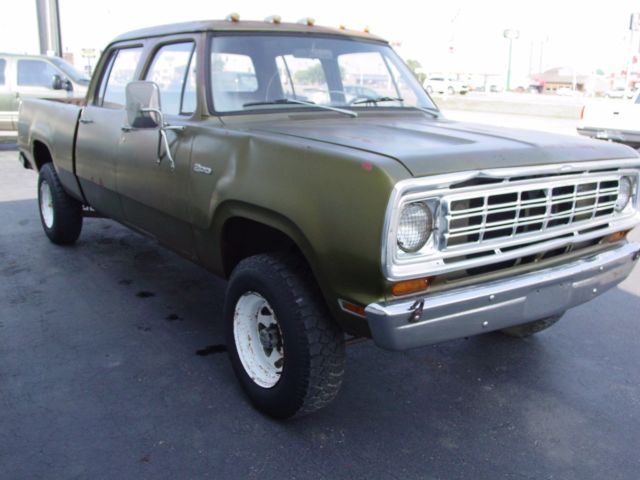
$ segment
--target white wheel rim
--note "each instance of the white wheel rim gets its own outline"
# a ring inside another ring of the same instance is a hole
[[[40,209],[43,221],[47,228],[52,228],[54,221],[54,213],[52,196],[50,187],[47,182],[43,180],[40,185]]]
[[[264,388],[271,388],[276,385],[280,378],[284,362],[284,353],[282,333],[273,309],[263,296],[254,292],[247,292],[240,297],[235,306],[233,327],[235,344],[238,355],[246,373],[258,385]]]

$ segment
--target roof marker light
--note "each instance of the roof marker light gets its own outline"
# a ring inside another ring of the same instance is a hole
[[[297,23],[309,26],[314,26],[315,24],[315,19],[310,17],[306,17],[308,18],[303,18],[298,21]]]
[[[364,33],[370,34],[368,33],[370,33],[370,29],[369,26],[366,26],[364,29]]]
[[[239,14],[234,12],[235,13],[230,13],[226,18],[226,20],[231,22],[236,23],[240,21],[240,16]]]
[[[346,30],[346,26],[343,24],[342,23],[339,27],[340,30]]]
[[[272,15],[268,17],[263,20],[268,23],[279,24],[281,23],[281,16],[277,15]]]

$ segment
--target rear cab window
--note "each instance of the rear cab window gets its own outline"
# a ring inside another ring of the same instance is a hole
[[[214,102],[223,110],[230,110],[237,109],[242,100],[248,98],[253,98],[252,94],[258,91],[258,83],[255,66],[251,57],[245,54],[231,53],[220,51],[212,51],[211,56],[211,81],[214,88]]]
[[[316,58],[298,58],[293,55],[284,55],[276,57],[276,62],[283,92],[288,96],[294,96],[302,100],[317,103],[330,103],[329,88],[325,76],[323,66],[320,60]]]

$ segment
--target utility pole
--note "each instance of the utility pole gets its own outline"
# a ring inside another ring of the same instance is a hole
[[[630,15],[629,34],[629,46],[627,56],[627,63],[625,75],[625,96],[627,96],[629,91],[629,83],[632,64],[632,58],[635,52],[634,45],[634,39],[636,31],[640,30],[640,13],[635,13]]]
[[[41,55],[57,56],[62,57],[61,29],[60,28],[58,0],[36,0],[38,26],[40,49]]]
[[[550,37],[546,36],[540,40],[539,60],[538,69],[538,73],[542,73],[543,71],[543,61],[545,46],[549,41],[549,38]]]

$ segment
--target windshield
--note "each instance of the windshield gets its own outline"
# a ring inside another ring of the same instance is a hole
[[[81,73],[77,70],[71,65],[65,61],[57,57],[50,57],[50,60],[66,75],[74,82],[80,84],[89,84],[90,80],[87,76]]]
[[[435,109],[434,105],[411,72],[390,47],[380,43],[304,35],[243,34],[211,37],[210,79],[214,111],[222,113],[263,110],[268,109],[295,109],[326,106],[347,108],[353,110],[376,107],[415,108]],[[304,104],[286,100],[298,100]]]

